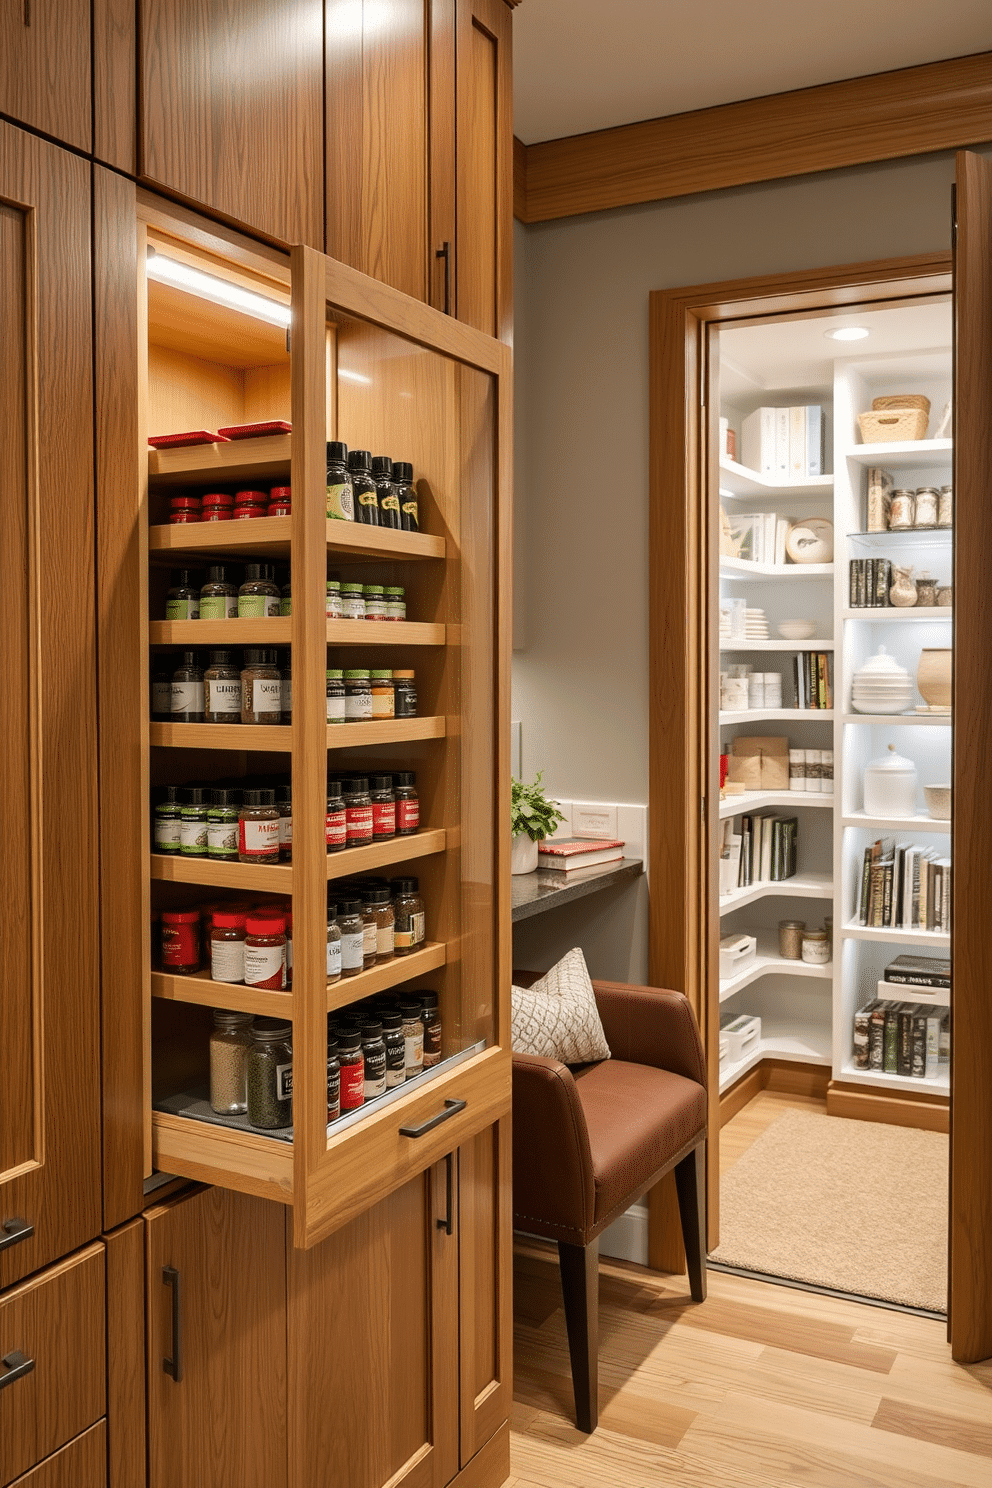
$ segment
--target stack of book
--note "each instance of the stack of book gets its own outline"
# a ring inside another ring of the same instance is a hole
[[[865,848],[860,885],[858,923],[873,928],[893,928],[949,933],[952,889],[952,866],[950,857],[940,856],[937,850],[910,843],[896,844],[892,838],[882,838]]]
[[[622,860],[625,842],[617,840],[591,839],[574,838],[546,839],[539,844],[538,857],[538,867],[568,874]]]
[[[833,705],[833,676],[832,653],[805,651],[797,653],[794,662],[794,676],[796,691],[796,707],[803,710],[831,709]]]
[[[742,420],[741,429],[741,463],[758,473],[784,482],[823,474],[825,469],[824,409],[816,404],[783,408],[763,406]]]
[[[885,969],[883,975],[884,983],[905,992],[917,987],[929,992],[946,991],[949,995],[951,987],[951,962],[949,958],[912,955],[908,953],[897,956]]]
[[[786,565],[786,541],[791,522],[770,512],[764,513],[734,514],[728,519],[733,555],[745,561],[771,565]]]
[[[762,882],[779,882],[795,876],[797,869],[798,822],[796,817],[778,817],[748,813],[741,815],[740,835],[733,833],[731,820],[724,821],[721,848],[721,877],[720,892],[724,894]]]
[[[852,1061],[854,1069],[874,1071],[909,1078],[935,1079],[948,1071],[950,1052],[950,1029],[949,1010],[931,1005],[876,998],[857,1011],[854,1016]]]
[[[891,561],[883,558],[862,558],[851,560],[849,566],[849,608],[867,608],[890,607],[889,593],[892,567]]]

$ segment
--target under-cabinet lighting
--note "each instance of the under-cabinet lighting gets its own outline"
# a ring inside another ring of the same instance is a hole
[[[868,329],[856,326],[840,327],[824,333],[826,338],[841,341],[856,341],[866,338],[870,333]]]
[[[278,326],[289,327],[292,319],[290,307],[261,295],[244,289],[233,283],[195,268],[181,261],[170,258],[153,249],[149,249],[146,272],[149,278],[161,282],[175,285],[197,296],[242,312],[252,317]]]

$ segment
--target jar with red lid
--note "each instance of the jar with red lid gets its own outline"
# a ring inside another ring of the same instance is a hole
[[[280,846],[280,820],[279,811],[275,804],[275,791],[272,787],[245,788],[242,793],[243,800],[239,812],[239,858],[241,862],[279,863]]]
[[[283,990],[285,953],[286,948],[285,919],[283,915],[256,913],[247,915],[245,924],[246,936],[244,944],[244,980],[246,985],[275,990]]]
[[[337,1032],[340,1087],[340,1111],[342,1115],[363,1105],[365,1077],[361,1029],[343,1028],[339,1026]]]
[[[183,495],[170,498],[170,507],[169,524],[178,524],[200,522],[202,515],[202,506],[200,498],[196,496]]]
[[[270,492],[268,510],[268,516],[291,516],[291,487],[273,487]]]
[[[268,515],[268,494],[261,491],[246,490],[237,492],[234,500],[233,519],[248,519],[264,517]]]
[[[217,521],[232,520],[234,499],[230,493],[206,493],[202,500],[202,521]]]
[[[228,912],[218,909],[213,912],[209,938],[211,974],[213,980],[236,984],[244,983],[245,970],[246,914],[242,912]]]
[[[200,965],[200,912],[195,910],[163,911],[161,918],[162,965],[165,972],[173,974],[188,975],[196,972]]]

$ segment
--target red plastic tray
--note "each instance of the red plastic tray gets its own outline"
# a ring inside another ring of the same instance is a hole
[[[228,440],[233,441],[271,435],[290,433],[292,428],[291,423],[280,420],[274,420],[265,422],[252,423],[222,428],[218,432]]]
[[[176,448],[209,444],[220,442],[229,442],[226,436],[219,432],[215,433],[207,430],[196,430],[179,433],[156,436],[149,436],[148,444],[157,449]]]

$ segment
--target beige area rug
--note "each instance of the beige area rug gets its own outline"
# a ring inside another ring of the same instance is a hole
[[[947,1269],[948,1137],[944,1134],[834,1117],[812,1112],[788,1111],[772,1122],[722,1178],[720,1194],[720,1244],[711,1259],[731,1266],[932,1311],[946,1309]]]

